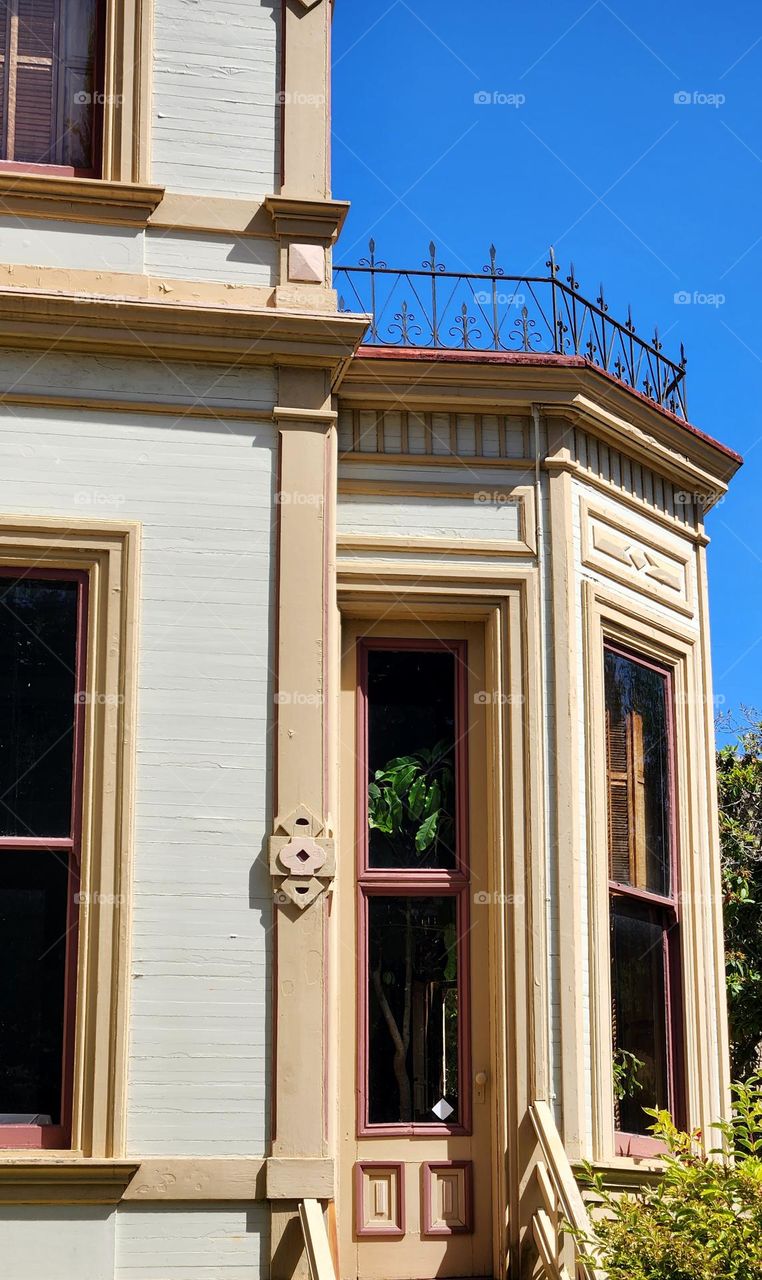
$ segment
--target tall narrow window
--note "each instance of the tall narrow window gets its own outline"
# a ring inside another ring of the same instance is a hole
[[[363,942],[361,975],[363,1064],[361,1129],[366,1132],[431,1130],[463,1131],[469,1124],[465,1058],[468,1038],[464,994],[467,989],[467,924],[469,872],[466,846],[463,646],[458,643],[368,642],[361,648],[362,734],[359,893]]]
[[[670,675],[663,669],[609,646],[605,653],[606,738],[615,1123],[621,1151],[638,1147],[626,1135],[644,1138],[651,1122],[643,1108],[668,1108],[680,1118],[679,944],[672,747],[673,727]]]
[[[64,1147],[70,1142],[80,828],[79,758],[81,754],[84,657],[85,578],[81,575],[35,570],[0,571],[0,1147]]]
[[[102,96],[100,81],[101,68],[100,29],[96,0],[0,0],[0,99],[2,126],[0,160],[23,166],[56,166],[70,173],[91,175],[95,172],[98,126]]]

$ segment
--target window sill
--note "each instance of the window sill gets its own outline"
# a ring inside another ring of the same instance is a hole
[[[68,177],[39,172],[34,173],[0,170],[0,214],[144,227],[164,196],[164,187],[129,183],[109,182],[94,178]]]
[[[657,1184],[664,1172],[664,1165],[662,1160],[654,1156],[643,1157],[635,1156],[614,1156],[609,1159],[589,1162],[593,1172],[603,1176],[603,1186],[610,1191],[634,1190],[644,1185],[652,1185]],[[575,1175],[578,1179],[584,1172],[583,1164],[576,1160],[573,1165]]]
[[[0,1204],[116,1204],[121,1200],[128,1184],[140,1166],[140,1162],[119,1160],[103,1160],[80,1157],[69,1152],[56,1155],[47,1152],[38,1156],[26,1152],[0,1155]]]

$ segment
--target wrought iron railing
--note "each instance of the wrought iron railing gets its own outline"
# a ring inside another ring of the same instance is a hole
[[[438,260],[435,244],[429,245],[429,256],[418,270],[395,270],[376,257],[375,241],[369,241],[369,253],[355,267],[337,266],[333,272],[341,311],[368,312],[370,320],[365,342],[369,345],[580,356],[681,418],[687,419],[685,376],[686,360],[682,343],[677,364],[664,355],[657,329],[649,341],[637,335],[630,308],[624,324],[610,317],[602,285],[595,303],[582,296],[572,263],[568,277],[562,279],[552,248],[547,263],[548,275],[508,276],[498,264],[495,246],[490,246],[489,263],[477,274],[451,272]]]

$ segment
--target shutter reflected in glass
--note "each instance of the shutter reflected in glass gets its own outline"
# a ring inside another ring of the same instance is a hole
[[[98,99],[95,78],[97,33],[96,0],[4,0],[0,8],[0,106],[2,110],[2,158],[22,164],[57,164],[85,171],[93,168],[94,116]]]
[[[606,717],[607,737],[608,793],[610,878],[619,883],[627,883],[630,876],[630,842],[627,743],[627,728],[625,720],[615,718],[609,710]]]
[[[8,5],[7,0],[0,0],[0,158],[6,158],[5,146],[6,130],[6,103],[7,97],[6,90],[7,68],[8,24]]]

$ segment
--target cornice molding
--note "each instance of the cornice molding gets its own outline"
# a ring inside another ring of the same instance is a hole
[[[0,216],[5,215],[97,223],[108,223],[144,227],[164,197],[165,189],[161,186],[39,174],[0,170]]]
[[[235,361],[241,365],[281,363],[332,368],[354,352],[367,326],[364,317],[332,313],[288,312],[278,308],[247,309],[230,306],[208,306],[53,294],[41,291],[22,291],[0,289],[0,347],[62,350],[216,362]]]
[[[454,353],[414,353],[416,358],[388,349],[377,351],[362,347],[347,368],[338,392],[342,402],[353,406],[458,411],[516,411],[537,404],[546,416],[578,421],[593,433],[616,442],[624,451],[642,458],[649,466],[718,500],[743,460],[734,452],[577,357],[478,354],[476,359],[445,359]]]
[[[349,202],[300,198],[282,194],[266,196],[264,203],[272,218],[276,235],[280,237],[324,240],[331,244],[335,243],[342,228],[350,207]]]
[[[0,1204],[117,1204],[122,1198],[126,1188],[140,1167],[140,1161],[102,1161],[70,1157],[36,1159],[27,1157],[16,1159],[0,1159]]]

